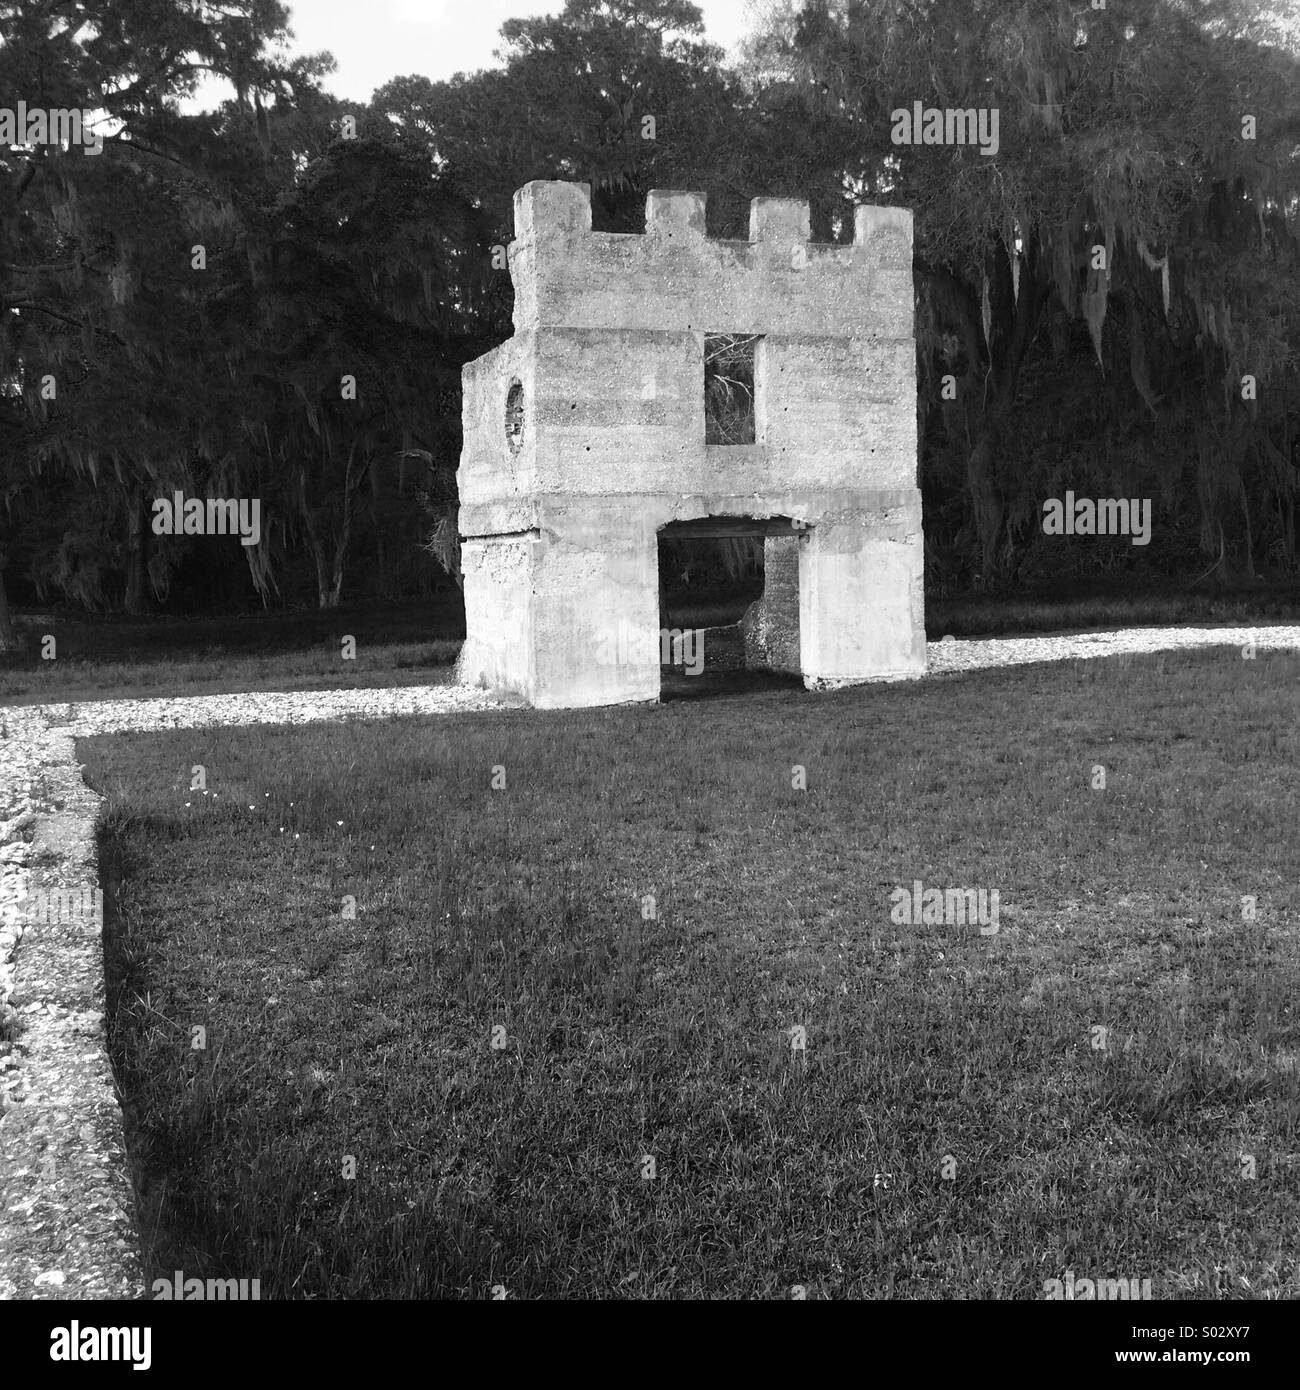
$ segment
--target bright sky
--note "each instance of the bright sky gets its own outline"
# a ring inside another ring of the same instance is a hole
[[[500,44],[499,28],[508,19],[560,13],[564,0],[541,3],[530,0],[288,0],[295,39],[291,51],[298,54],[330,50],[339,65],[335,73],[325,79],[324,87],[340,98],[367,102],[375,89],[397,75],[420,74],[436,80],[494,65],[493,52]],[[729,49],[750,29],[747,15],[752,0],[694,0],[704,14],[708,40]],[[222,98],[204,90],[198,104],[207,106]]]

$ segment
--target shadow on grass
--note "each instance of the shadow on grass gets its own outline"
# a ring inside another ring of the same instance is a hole
[[[672,667],[662,667],[660,699],[664,703],[685,702],[742,696],[746,694],[775,691],[804,692],[802,677],[764,670],[734,669],[705,670],[694,676]]]

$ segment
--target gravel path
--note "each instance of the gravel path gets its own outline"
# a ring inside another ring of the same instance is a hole
[[[75,737],[129,731],[456,713],[508,707],[481,690],[444,685],[363,690],[274,692],[0,708],[0,1096],[0,1298],[145,1298],[134,1227],[121,1124],[105,1042],[101,921],[67,906],[59,920],[32,920],[52,889],[93,895],[98,886],[93,827],[100,799],[85,786],[74,752]],[[945,641],[929,644],[929,678],[939,678],[999,666],[1223,645],[1300,650],[1300,627],[1148,628],[1076,635]]]
[[[7,719],[30,717],[54,724],[77,736],[127,731],[265,723],[290,724],[356,717],[378,717],[451,713],[502,707],[503,703],[479,689],[450,685],[292,692],[264,692],[172,698],[158,698],[25,706],[1,712]]]
[[[1144,628],[1082,634],[998,639],[946,640],[928,643],[930,674],[935,675],[999,666],[1223,645],[1243,647],[1252,640],[1259,649],[1300,649],[1300,627],[1294,626],[1188,628],[1184,627]]]

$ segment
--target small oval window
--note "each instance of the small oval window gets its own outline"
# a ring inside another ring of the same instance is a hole
[[[510,386],[507,396],[505,414],[506,441],[512,452],[518,452],[523,443],[524,415],[523,388],[520,382],[516,381]]]

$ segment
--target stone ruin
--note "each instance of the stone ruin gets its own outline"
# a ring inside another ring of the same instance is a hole
[[[658,700],[661,670],[658,536],[763,535],[765,594],[743,623],[748,659],[802,674],[806,688],[918,675],[926,671],[921,503],[917,480],[911,212],[893,207],[858,206],[853,245],[812,244],[806,200],[754,198],[748,241],[708,239],[703,193],[650,191],[644,235],[592,232],[589,185],[536,180],[516,191],[509,264],[515,292],[513,337],[463,368],[463,448],[459,472],[461,546],[467,637],[458,666],[460,679],[547,709]],[[752,355],[752,442],[707,443],[704,366],[707,343],[737,334]]]

